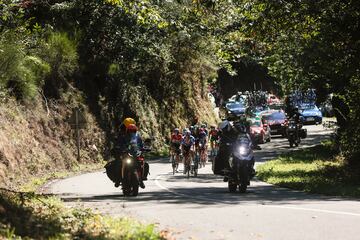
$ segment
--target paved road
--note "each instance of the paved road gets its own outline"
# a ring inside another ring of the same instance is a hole
[[[212,175],[210,164],[200,170],[200,177],[187,179],[180,174],[173,176],[170,172],[170,165],[166,160],[151,162],[151,175],[145,190],[141,190],[140,195],[135,198],[125,198],[121,195],[120,190],[115,188],[103,172],[92,173],[70,178],[56,182],[50,186],[50,191],[61,196],[70,206],[79,205],[95,209],[103,213],[115,216],[130,216],[140,219],[145,222],[159,224],[159,229],[168,229],[174,232],[175,239],[272,239],[276,240],[287,239],[312,239],[343,240],[360,239],[360,202],[355,200],[349,200],[333,197],[306,194],[301,192],[278,188],[260,181],[253,181],[246,194],[230,194],[227,190],[227,184],[222,182],[222,178]],[[263,145],[263,150],[256,153],[259,164],[274,157],[279,153],[289,151],[286,139],[276,138],[269,144]],[[302,147],[307,147],[317,143],[329,135],[320,126],[310,126],[309,131],[309,138],[303,142]]]

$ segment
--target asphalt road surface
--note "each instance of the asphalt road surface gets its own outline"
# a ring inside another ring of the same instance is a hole
[[[200,169],[198,178],[186,179],[180,172],[173,176],[170,164],[166,159],[150,162],[150,177],[146,184],[146,189],[141,189],[138,197],[123,198],[120,187],[116,189],[103,171],[73,177],[55,182],[49,188],[50,192],[61,196],[68,205],[89,207],[102,213],[117,216],[130,216],[138,219],[146,223],[156,223],[160,229],[170,229],[176,239],[239,239],[302,240],[306,239],[347,240],[360,240],[360,202],[356,200],[309,194],[276,187],[257,180],[252,181],[246,194],[228,192],[227,185],[221,177],[213,176],[210,163],[204,168]],[[287,140],[280,138],[274,138],[271,143],[262,145],[263,149],[256,152],[256,159],[259,164],[275,157],[282,152],[290,151]],[[330,134],[320,126],[308,126],[309,137],[302,143],[301,147],[308,147],[318,143]]]

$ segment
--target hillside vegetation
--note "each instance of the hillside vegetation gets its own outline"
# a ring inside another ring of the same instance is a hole
[[[203,122],[213,123],[217,121],[207,96],[207,83],[215,77],[216,69],[207,44],[207,33],[197,34],[200,25],[194,22],[201,16],[196,16],[192,5],[172,4],[156,5],[150,2],[128,3],[105,1],[19,1],[1,1],[0,74],[1,118],[0,175],[4,181],[6,175],[13,182],[12,176],[47,173],[51,170],[69,169],[77,165],[74,134],[67,121],[73,108],[79,106],[85,111],[88,121],[87,128],[82,131],[82,162],[96,162],[109,157],[109,151],[114,142],[119,125],[124,117],[131,116],[137,120],[144,138],[154,138],[155,152],[162,149],[172,127],[189,125],[195,116]]]
[[[276,88],[285,94],[294,88],[305,89],[311,87],[316,88],[321,102],[330,93],[334,93],[333,104],[339,125],[337,144],[349,165],[359,165],[359,147],[358,123],[360,110],[358,102],[359,84],[359,5],[354,1],[282,1],[246,0],[236,1],[192,0],[161,1],[155,0],[76,0],[72,1],[54,0],[24,0],[20,1],[0,0],[0,98],[8,104],[3,109],[12,108],[14,102],[20,108],[25,108],[37,116],[44,116],[37,111],[53,112],[51,103],[67,103],[69,94],[76,96],[76,104],[81,104],[86,109],[104,137],[101,148],[107,158],[121,121],[126,116],[134,117],[138,122],[144,137],[154,137],[156,150],[161,149],[171,127],[188,125],[195,116],[209,123],[216,121],[207,97],[208,84],[216,80],[218,68],[226,70],[225,78],[242,79],[255,79],[255,77],[235,77],[244,66],[256,64],[261,66],[261,76],[275,81]],[[30,115],[20,115],[24,122],[31,122]],[[66,115],[61,115],[58,126],[65,123]],[[59,139],[62,144],[72,145],[69,140]],[[1,160],[3,170],[7,160]],[[89,134],[94,133],[90,126]]]

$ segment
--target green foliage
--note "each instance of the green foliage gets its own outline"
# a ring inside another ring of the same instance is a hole
[[[93,213],[90,209],[66,208],[60,200],[54,197],[47,197],[41,196],[31,193],[13,193],[2,191],[0,195],[0,238],[3,237],[14,239],[154,239],[164,239],[156,231],[153,225],[143,225],[133,220],[125,218],[120,219],[118,218],[104,217],[98,214]]]
[[[52,77],[62,80],[65,80],[66,78],[71,76],[78,67],[77,64],[78,56],[75,42],[70,40],[66,33],[52,33],[48,39],[45,45],[45,50],[43,58],[49,63],[52,68],[52,72],[51,73]]]
[[[32,99],[37,93],[37,89],[42,87],[44,78],[50,71],[50,67],[48,64],[38,57],[27,54],[25,48],[17,42],[13,43],[10,39],[0,39],[0,85],[3,89],[7,88],[20,99]]]
[[[74,73],[78,68],[78,56],[76,43],[70,39],[66,33],[54,32],[53,34],[52,32],[43,45],[44,49],[39,53],[46,62],[51,66],[51,70],[49,75],[46,79],[45,86],[45,93],[49,96],[60,98],[60,93],[63,88],[67,89],[67,83]]]
[[[351,110],[348,116],[347,127],[342,135],[341,144],[342,149],[343,153],[347,160],[352,166],[357,166],[360,170],[360,147],[359,149],[360,143],[360,138],[359,134],[360,130],[360,106],[358,101],[360,93],[360,76],[358,72],[351,80],[350,85],[347,91],[347,101],[348,105]]]

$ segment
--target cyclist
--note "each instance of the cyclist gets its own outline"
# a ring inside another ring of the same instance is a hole
[[[208,133],[207,124],[205,123],[201,125],[201,127],[205,132],[208,137]]]
[[[198,150],[199,140],[199,126],[197,125],[193,126],[191,126],[190,129],[191,135],[194,137],[195,141],[195,148],[196,152]]]
[[[182,134],[180,132],[179,128],[175,128],[173,131],[173,134],[171,136],[171,150],[170,148],[171,155],[172,157],[176,156],[176,163],[178,164],[180,160],[181,149],[180,148],[182,140]]]
[[[219,138],[219,133],[215,126],[211,126],[209,134],[210,139],[211,155],[211,156],[215,156],[217,151]]]
[[[182,148],[184,159],[184,174],[186,174],[187,167],[190,167],[191,161],[191,159],[193,155],[193,150],[195,142],[195,138],[192,136],[190,131],[188,130],[187,130],[184,137],[182,141]]]
[[[199,150],[199,154],[201,163],[205,168],[205,166],[207,159],[207,134],[204,128],[200,128],[199,131]]]

